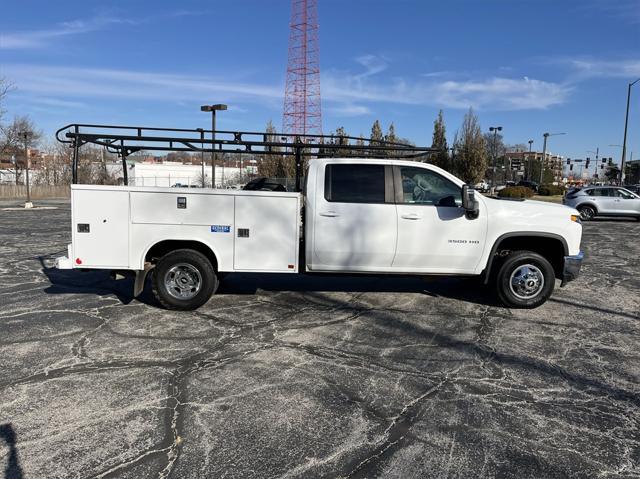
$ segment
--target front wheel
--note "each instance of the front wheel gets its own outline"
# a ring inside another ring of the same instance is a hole
[[[218,287],[218,279],[211,263],[208,258],[199,252],[188,249],[180,249],[168,253],[161,258],[154,269],[152,282],[154,296],[165,308],[173,310],[194,310],[206,303]]]
[[[528,251],[517,251],[508,256],[499,269],[496,279],[496,284],[498,296],[502,303],[509,307],[520,308],[535,308],[544,303],[552,294],[555,284],[555,271],[547,259],[536,253]]]

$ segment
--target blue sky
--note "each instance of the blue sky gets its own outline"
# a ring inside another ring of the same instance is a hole
[[[450,141],[469,105],[475,107],[484,130],[497,125],[504,126],[505,141],[512,144],[535,140],[534,148],[541,150],[544,131],[568,133],[550,139],[549,151],[580,159],[599,147],[602,155],[619,158],[621,149],[607,145],[622,143],[627,83],[640,77],[640,0],[438,0],[318,0],[319,8],[324,132],[343,126],[351,135],[368,134],[374,119],[395,123],[397,133],[419,144],[431,143],[432,123],[439,109],[444,110]],[[70,122],[124,123],[154,126],[207,127],[210,118],[198,110],[201,103],[224,102],[231,108],[219,116],[219,129],[262,130],[269,119],[280,129],[288,42],[289,0],[132,1],[95,1],[3,0],[0,21],[0,72],[17,86],[7,103],[8,116],[27,113],[47,134]],[[634,89],[629,127],[629,149],[640,158],[640,82]]]

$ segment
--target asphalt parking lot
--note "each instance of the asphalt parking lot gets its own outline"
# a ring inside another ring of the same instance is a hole
[[[159,309],[147,290],[139,301],[131,298],[131,280],[113,281],[103,272],[56,271],[52,259],[63,254],[69,241],[70,213],[66,201],[37,202],[55,209],[19,210],[5,209],[17,203],[0,203],[0,469],[8,477],[43,478],[126,477],[218,478],[311,477],[467,478],[472,477],[640,477],[640,221],[608,220],[584,224],[583,246],[587,255],[581,276],[537,310],[508,310],[487,299],[482,289],[470,280],[368,277],[227,275],[218,295],[197,312],[179,313]]]

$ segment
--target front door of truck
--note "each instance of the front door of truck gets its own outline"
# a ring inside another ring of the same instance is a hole
[[[395,166],[394,171],[394,179],[396,192],[398,231],[398,240],[393,267],[401,271],[435,273],[472,273],[477,266],[485,246],[487,223],[486,210],[481,207],[479,217],[474,219],[467,218],[461,204],[461,188],[445,177],[432,170],[417,166]]]
[[[325,166],[324,175],[324,194],[318,194],[314,211],[313,264],[323,269],[370,271],[391,267],[395,251],[397,235],[396,207],[393,203],[393,189],[391,167],[380,164],[334,163]],[[320,184],[318,190],[322,192]]]

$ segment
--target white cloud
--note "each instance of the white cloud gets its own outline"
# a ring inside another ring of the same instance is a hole
[[[341,105],[333,106],[329,106],[325,108],[328,112],[334,115],[344,117],[351,117],[367,115],[371,113],[371,109],[369,107],[362,105],[358,105],[346,103]]]
[[[124,19],[113,16],[105,16],[101,15],[86,19],[81,19],[62,23],[50,29],[27,31],[22,32],[4,33],[0,34],[0,49],[21,49],[34,48],[45,46],[47,42],[54,38],[80,34],[99,30],[113,24],[136,24],[133,20]]]
[[[244,106],[248,103],[259,103],[275,109],[281,108],[283,85],[269,84],[172,73],[12,64],[5,64],[5,71],[30,103],[38,101],[67,108],[80,107],[91,100],[119,99],[180,104],[201,102],[205,98],[221,98],[233,105]],[[498,77],[476,80],[447,80],[448,75],[441,77],[418,77],[389,79],[330,71],[322,76],[322,96],[326,111],[339,116],[358,116],[370,114],[376,104],[389,104],[444,107],[465,109],[472,105],[475,109],[514,110],[543,109],[565,102],[572,89],[568,85],[527,78],[514,79]],[[368,71],[377,70],[372,65]]]
[[[382,57],[370,54],[366,54],[355,58],[356,62],[365,68],[365,72],[355,76],[362,78],[377,74],[382,72],[388,68],[388,62]]]
[[[640,77],[640,59],[611,60],[589,59],[570,59],[566,60],[569,65],[577,74],[580,78],[609,77],[628,78],[631,80]]]
[[[565,102],[572,88],[563,84],[527,78],[517,79],[496,77],[487,79],[462,81],[442,80],[438,81],[421,79],[410,81],[403,79],[375,83],[357,76],[341,75],[331,72],[323,77],[323,98],[338,101],[349,101],[394,103],[411,105],[438,106],[454,108],[467,108],[471,106],[477,109],[512,110],[543,109]]]
[[[85,19],[78,19],[60,23],[48,29],[4,33],[0,33],[0,49],[11,50],[40,48],[48,45],[51,40],[62,37],[82,34],[102,30],[114,25],[136,25],[153,22],[164,19],[171,19],[190,16],[202,16],[212,12],[204,10],[191,10],[181,9],[134,20],[117,14],[101,14]]]
[[[111,98],[170,101],[200,101],[204,98],[224,97],[227,101],[235,98],[274,99],[282,99],[282,87],[221,80],[200,76],[190,76],[175,74],[119,70],[23,65],[17,65],[4,65],[8,75],[21,91],[48,97],[63,97],[67,99],[90,98]]]

